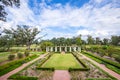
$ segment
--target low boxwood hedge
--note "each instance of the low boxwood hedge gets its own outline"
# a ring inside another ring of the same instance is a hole
[[[45,70],[54,71],[56,69],[52,68],[54,67],[50,68],[38,67],[40,68],[36,68],[40,70]]]
[[[69,72],[74,71],[87,71],[91,69],[88,68],[69,68],[68,70]]]
[[[78,53],[72,53],[73,55],[78,61],[80,63],[86,68],[88,68],[88,66],[84,64],[84,62],[79,59],[76,54]]]
[[[47,55],[46,56],[37,67],[37,69],[41,67],[53,54],[54,53],[50,53]]]
[[[37,77],[33,77],[23,76],[14,75],[12,76],[11,76],[7,79],[18,80],[38,80],[38,78]]]

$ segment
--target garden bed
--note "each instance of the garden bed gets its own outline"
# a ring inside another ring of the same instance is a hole
[[[90,62],[85,59],[82,59],[81,56],[77,55],[80,59],[81,57],[81,60],[87,65],[85,66],[89,66],[90,70],[88,71],[70,71],[71,76],[71,80],[116,80],[116,79],[110,76],[101,70]],[[76,52],[76,54],[77,54],[77,53]]]

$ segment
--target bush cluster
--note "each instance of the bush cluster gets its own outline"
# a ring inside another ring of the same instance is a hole
[[[8,60],[14,60],[15,59],[15,55],[14,54],[10,54],[8,57]]]

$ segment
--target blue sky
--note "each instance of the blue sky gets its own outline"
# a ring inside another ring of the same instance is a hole
[[[8,14],[7,18],[7,22],[4,22],[0,21],[0,26],[2,26],[2,28],[7,28],[14,27],[17,25],[30,25],[34,27],[36,27],[40,30],[43,29],[42,34],[41,32],[40,36],[44,34],[48,34],[47,36],[42,39],[50,39],[54,37],[70,37],[77,36],[81,34],[83,39],[86,39],[87,35],[91,35],[94,37],[99,37],[103,38],[105,37],[110,38],[111,35],[120,35],[120,1],[118,0],[21,0],[21,4],[20,8],[12,7],[14,8],[8,7],[6,7],[6,10]]]

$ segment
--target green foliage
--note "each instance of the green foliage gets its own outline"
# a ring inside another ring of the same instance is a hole
[[[115,67],[115,66],[108,64],[106,64],[106,67],[114,71],[119,74],[120,74],[120,69]]]
[[[50,70],[48,71],[54,71],[55,69],[53,67],[49,68],[51,67],[48,68],[44,67],[40,67],[36,69],[43,70],[48,70],[46,71]]]
[[[23,58],[23,54],[21,53],[17,53],[17,57],[19,58]]]
[[[31,44],[35,42],[33,41],[36,41],[42,37],[36,38],[38,39],[34,38],[41,32],[37,29],[39,28],[30,28],[30,26],[24,25],[19,25],[18,24],[17,29],[12,28],[10,29],[6,29],[5,28],[4,33],[8,35],[13,35],[10,37],[14,38],[16,46],[17,45],[23,45],[21,46],[26,45],[29,50],[31,45]]]
[[[53,46],[53,43],[49,41],[45,41],[41,42],[40,46],[43,52],[44,51],[45,51],[47,46]]]
[[[26,57],[29,56],[30,52],[29,51],[25,51],[24,54]]]
[[[0,36],[0,51],[2,52],[7,51],[12,47],[14,42],[13,38],[10,37],[12,36],[6,35],[2,35],[4,36]]]
[[[112,70],[118,73],[119,75],[120,73],[119,74],[120,70],[119,67],[120,69],[120,64],[117,63],[107,59],[105,59],[101,57],[95,55],[91,53],[86,52],[82,52],[89,57],[94,60],[100,63],[102,63],[106,65],[106,67],[107,67]],[[90,56],[91,56],[92,57],[90,57]]]
[[[24,61],[25,62],[28,62],[36,58],[37,57],[39,57],[37,55],[33,55],[31,56],[17,60],[10,62],[6,64],[0,66],[0,76],[1,76],[9,72],[22,65]]]
[[[15,75],[13,75],[9,77],[9,79],[18,80],[38,80],[38,78],[37,77],[33,77],[23,76]]]
[[[14,60],[15,59],[15,55],[14,54],[10,54],[8,57],[9,60]]]
[[[120,55],[117,55],[115,58],[115,60],[119,62],[120,64]]]

